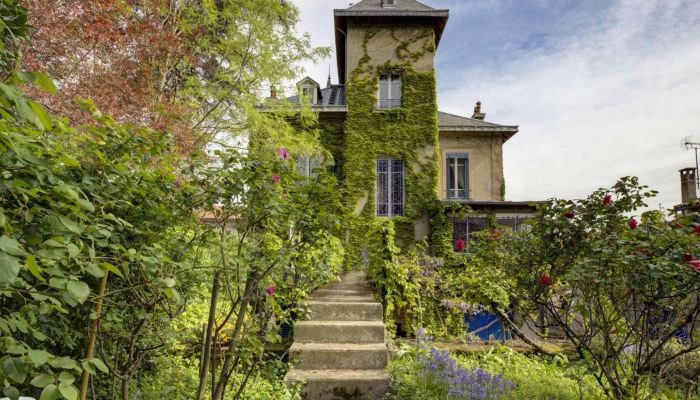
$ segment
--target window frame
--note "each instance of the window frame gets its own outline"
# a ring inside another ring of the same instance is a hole
[[[406,187],[405,183],[406,179],[406,164],[404,160],[390,157],[377,157],[375,164],[375,171],[377,175],[375,182],[375,215],[378,217],[388,217],[403,216],[405,213],[406,195],[405,191]],[[386,196],[387,200],[386,205],[387,207],[386,214],[380,214],[379,203],[379,182],[380,178],[379,163],[382,162],[387,162],[386,181]],[[395,203],[393,198],[395,173],[393,170],[395,163],[400,163],[401,167],[401,203],[400,201],[401,209],[400,213],[394,213],[394,206],[400,203]]]
[[[403,71],[386,71],[379,74],[377,98],[377,109],[382,110],[389,110],[402,107],[403,87]],[[382,99],[382,77],[388,76],[387,83],[387,99]],[[392,92],[393,82],[395,82],[398,81],[399,87],[398,91],[399,93],[399,98],[392,98]],[[396,76],[398,77],[395,81],[392,77]]]
[[[445,192],[446,199],[453,200],[467,200],[471,198],[470,193],[470,173],[469,169],[470,165],[470,158],[468,152],[460,151],[445,152]],[[464,196],[460,196],[460,189],[458,188],[459,176],[457,172],[459,168],[458,164],[452,164],[450,160],[458,160],[463,158],[465,161],[465,174],[464,179],[465,185],[464,192]],[[455,170],[453,182],[450,182],[450,171],[453,166]],[[451,183],[455,185],[452,189],[450,187]]]
[[[305,85],[301,85],[300,96],[302,99],[305,95],[306,97],[305,90],[308,89],[310,93],[309,98],[311,102],[311,104],[316,104],[316,95],[317,89],[315,85],[309,84],[303,84]]]

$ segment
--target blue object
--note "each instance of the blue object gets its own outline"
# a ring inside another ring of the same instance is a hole
[[[468,325],[468,332],[475,335],[483,340],[502,340],[504,333],[502,324],[498,316],[492,313],[485,311],[480,311],[479,313],[473,314],[465,314],[465,321]],[[505,333],[505,339],[510,340],[511,338],[509,333]]]

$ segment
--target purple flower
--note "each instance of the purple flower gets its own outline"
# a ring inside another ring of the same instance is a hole
[[[267,295],[272,296],[275,294],[275,290],[274,286],[268,286],[265,290],[267,294]]]
[[[272,176],[272,180],[273,182],[278,183],[281,181],[281,176],[278,174]]]

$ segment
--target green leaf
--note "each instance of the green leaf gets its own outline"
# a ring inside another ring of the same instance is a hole
[[[23,383],[26,378],[27,374],[27,366],[22,358],[6,358],[3,364],[3,368],[6,378],[12,382],[19,383]]]
[[[50,365],[55,368],[66,369],[72,369],[76,367],[78,363],[74,360],[68,357],[59,357],[54,359],[49,362]]]
[[[78,391],[76,387],[70,384],[65,384],[61,383],[59,386],[59,390],[61,395],[67,400],[77,400],[78,396]]]
[[[82,228],[75,222],[64,216],[60,215],[58,217],[63,226],[71,232],[78,234],[82,233]]]
[[[58,379],[61,385],[71,385],[74,381],[75,383],[75,377],[72,372],[66,371],[62,371],[59,375]]]
[[[55,381],[55,376],[52,374],[41,374],[36,376],[35,376],[30,383],[33,386],[42,388],[54,383]]]
[[[84,370],[93,375],[95,375],[97,371],[96,370],[94,366],[87,360],[85,360],[81,362],[81,364]]]
[[[4,226],[6,222],[6,217],[2,209],[0,209],[0,227]]]
[[[13,101],[19,98],[24,94],[22,90],[15,86],[11,86],[0,82],[0,92],[1,92],[9,99]]]
[[[0,237],[0,249],[6,253],[15,256],[22,256],[26,255],[26,253],[19,242],[15,239],[4,235]]]
[[[37,118],[40,123],[42,129],[49,130],[53,127],[53,123],[51,118],[42,105],[32,100],[28,100],[29,105],[34,112]]]
[[[45,387],[40,396],[40,400],[56,400],[58,399],[60,394],[58,388],[55,384],[49,384],[49,385]]]
[[[69,296],[75,300],[79,303],[84,303],[87,299],[90,293],[90,289],[88,285],[81,281],[76,281],[72,280],[67,282],[66,288]]]
[[[35,82],[39,87],[52,94],[57,94],[57,89],[54,83],[50,77],[45,74],[38,72],[34,72],[36,78]]]
[[[3,394],[8,397],[12,400],[18,400],[20,395],[20,393],[18,389],[12,386],[8,386],[3,389]]]
[[[92,364],[99,370],[104,373],[108,373],[108,369],[107,367],[101,359],[97,358],[92,358],[88,361]]]
[[[46,281],[41,275],[42,270],[41,269],[38,264],[35,257],[32,255],[26,257],[26,264],[28,269],[33,276],[42,282],[46,282]]]
[[[46,363],[51,355],[51,354],[44,350],[29,350],[28,354],[30,359],[35,365],[36,366],[40,366]]]
[[[104,262],[100,264],[101,267],[106,270],[113,273],[118,276],[122,278],[124,278],[124,277],[122,273],[119,269],[119,268],[109,263]]]
[[[17,278],[20,269],[20,265],[18,259],[2,252],[0,252],[0,284],[10,284]]]

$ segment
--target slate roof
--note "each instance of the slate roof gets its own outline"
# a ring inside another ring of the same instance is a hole
[[[434,10],[433,8],[414,0],[395,0],[396,5],[391,7],[382,7],[382,0],[363,0],[351,6],[346,10],[356,10],[354,11],[363,10],[402,10],[417,11]]]
[[[444,132],[480,132],[499,133],[503,135],[505,141],[510,138],[518,132],[518,126],[496,124],[478,119],[465,117],[438,111],[438,123],[439,131]]]
[[[322,88],[320,90],[320,95],[316,103],[311,106],[345,106],[345,85],[331,85],[330,87]],[[281,99],[292,103],[299,103],[299,99],[300,99],[298,95],[288,97]]]

